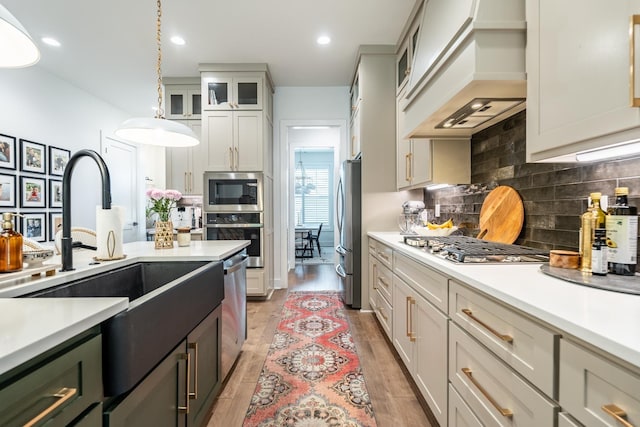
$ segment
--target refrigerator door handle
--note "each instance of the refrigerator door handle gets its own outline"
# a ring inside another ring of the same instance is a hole
[[[342,266],[343,265],[338,264],[337,266],[336,264],[335,270],[338,275],[343,278],[346,278],[347,276]]]
[[[340,177],[336,194],[336,215],[338,230],[340,235],[342,235],[342,222],[344,214],[344,203],[340,203],[344,200],[344,194],[342,177]]]
[[[345,248],[344,249],[341,245],[337,245],[339,246],[336,246],[335,250],[338,254],[345,255],[346,255],[347,252]]]

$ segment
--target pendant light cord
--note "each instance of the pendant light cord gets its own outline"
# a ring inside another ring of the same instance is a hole
[[[157,82],[158,104],[158,108],[156,114],[156,118],[164,118],[164,111],[162,108],[162,76],[161,63],[162,59],[161,38],[161,23],[162,11],[161,0],[157,0],[157,27],[156,38],[158,55],[157,60]]]

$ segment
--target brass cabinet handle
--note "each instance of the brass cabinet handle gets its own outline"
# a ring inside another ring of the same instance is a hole
[[[389,257],[383,252],[378,252],[378,255],[382,258],[388,262],[389,261]]]
[[[379,312],[382,317],[383,317],[385,321],[388,321],[388,317],[385,315],[382,307],[377,307],[379,308]]]
[[[512,343],[514,338],[509,335],[503,334],[498,332],[494,329],[473,315],[472,311],[469,309],[462,309],[463,313],[482,326],[491,333],[500,339],[505,342]]]
[[[410,153],[408,154],[409,160],[409,180],[412,181],[413,177],[413,170],[412,157],[412,153]]]
[[[632,15],[630,21],[630,29],[629,33],[630,43],[630,86],[630,103],[632,107],[640,107],[640,98],[636,97],[635,86],[635,44],[636,28],[640,23],[640,15]]]
[[[351,157],[355,156],[355,142],[356,138],[355,135],[353,135],[351,141]]]
[[[411,338],[410,327],[410,312],[411,308],[410,305],[411,301],[411,297],[407,295],[406,300],[406,336],[410,338]]]
[[[183,180],[185,192],[187,191],[188,187],[187,172],[184,172],[184,178]]]
[[[238,147],[235,147],[235,162],[234,164],[235,170],[239,170],[239,152]]]
[[[194,376],[193,374],[194,391],[188,393],[190,399],[197,399],[198,389],[198,359],[199,361],[198,352],[198,342],[190,343],[187,345],[189,349],[194,351]]]
[[[376,285],[378,280],[377,279],[377,264],[375,263],[374,262],[372,266],[373,272],[373,289],[376,290],[378,289]]]
[[[405,179],[408,183],[409,182],[411,181],[410,172],[410,154],[406,154],[405,157]]]
[[[193,176],[192,172],[189,172],[189,192],[192,193],[193,191]]]
[[[379,277],[378,280],[381,284],[387,288],[389,288],[389,284],[384,280],[383,279],[382,277]]]
[[[616,420],[620,424],[625,427],[634,427],[633,425],[624,419],[627,415],[626,412],[614,404],[602,405],[601,409]]]
[[[189,403],[190,397],[189,389],[190,387],[190,372],[191,358],[190,353],[186,352],[188,353],[183,353],[179,355],[179,360],[186,360],[186,378],[185,383],[186,381],[185,398],[185,406],[177,406],[180,413],[188,414],[190,407]]]
[[[513,414],[511,410],[506,408],[502,408],[493,398],[475,379],[472,374],[471,369],[467,368],[462,368],[461,370],[467,377],[483,395],[495,408],[497,410],[501,413],[501,415],[508,418],[512,418]]]
[[[416,340],[413,329],[413,310],[411,306],[415,305],[416,304],[416,300],[410,297],[410,309],[411,313],[409,317],[410,321],[410,332],[409,337],[411,342],[415,342]]]
[[[233,149],[230,145],[229,150],[229,165],[231,170],[235,169],[234,168],[234,160],[233,153]]]
[[[46,408],[41,412],[25,424],[23,427],[31,427],[38,423],[62,405],[77,393],[77,388],[68,388],[64,387],[57,392],[51,396],[57,399],[53,404]]]

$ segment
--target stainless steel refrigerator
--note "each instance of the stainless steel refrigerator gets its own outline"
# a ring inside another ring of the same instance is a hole
[[[336,200],[337,225],[340,236],[340,242],[336,249],[340,260],[335,269],[341,280],[341,292],[344,303],[354,308],[361,308],[362,301],[361,292],[361,258],[362,254],[361,227],[361,160],[358,158],[354,160],[347,160],[342,163],[337,191]]]

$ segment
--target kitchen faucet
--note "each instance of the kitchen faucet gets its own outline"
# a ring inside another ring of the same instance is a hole
[[[90,157],[96,162],[100,171],[102,183],[102,209],[111,209],[110,175],[106,164],[100,155],[96,151],[84,149],[74,153],[69,160],[64,171],[62,185],[63,189],[62,212],[62,237],[61,241],[62,263],[61,272],[74,270],[73,265],[70,210],[71,212],[71,178],[74,166],[81,157]]]

